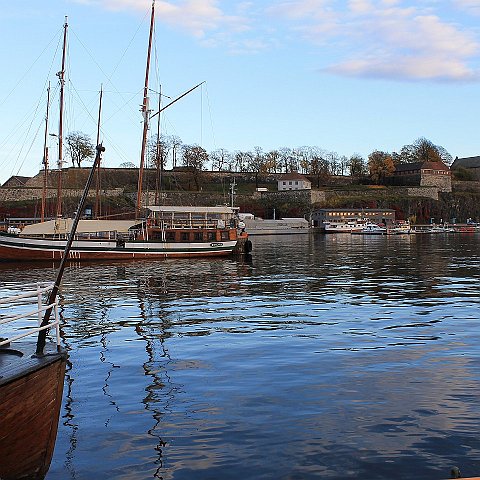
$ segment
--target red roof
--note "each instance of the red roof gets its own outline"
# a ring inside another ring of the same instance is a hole
[[[302,175],[297,172],[293,172],[287,174],[281,175],[280,180],[300,180],[309,182],[309,181],[306,177]]]

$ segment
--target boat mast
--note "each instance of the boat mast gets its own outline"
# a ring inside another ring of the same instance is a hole
[[[57,217],[62,216],[62,176],[63,154],[63,121],[64,99],[64,85],[66,49],[67,35],[68,24],[67,21],[68,16],[65,16],[62,57],[61,71],[57,73],[60,85],[60,107],[59,122],[58,145],[58,174],[57,197]]]
[[[78,224],[80,220],[88,194],[94,175],[95,170],[100,163],[101,154],[106,150],[101,144],[96,146],[96,156],[85,185],[83,193],[78,205],[75,217],[73,220],[71,230],[62,255],[55,282],[48,299],[48,304],[50,307],[46,310],[42,321],[38,327],[45,327],[48,323],[52,310],[52,306],[55,301],[61,282],[66,263],[69,259],[69,255],[75,236]],[[36,349],[36,355],[43,355],[44,348],[46,343],[47,330],[42,328],[39,332]]]
[[[163,153],[160,142],[160,113],[157,120],[157,132],[156,155],[156,178],[155,201],[155,205],[158,205],[158,201],[159,193],[162,187],[163,173]],[[160,86],[158,97],[158,104],[159,112],[161,109],[161,98],[162,94],[161,85]]]
[[[99,164],[96,173],[96,196],[95,215],[98,219],[101,215],[101,202],[100,198],[101,178],[101,173],[100,164]],[[98,118],[97,125],[97,130],[96,145],[100,145],[100,131],[101,117],[102,105],[103,89],[103,85],[101,85],[99,100]],[[99,158],[99,162],[102,160]]]
[[[50,105],[50,81],[47,90],[47,105],[45,121],[44,143],[43,156],[43,185],[42,192],[41,215],[41,222],[44,222],[45,217],[46,201],[47,182],[48,168],[48,148],[47,144],[48,134],[49,109]]]
[[[143,175],[145,155],[147,141],[147,137],[149,117],[149,112],[148,105],[149,101],[148,96],[148,87],[150,64],[152,41],[155,16],[155,0],[152,1],[149,37],[147,57],[144,88],[143,100],[141,111],[143,115],[143,129],[141,153],[138,181],[137,193],[136,216],[138,218],[140,217],[141,205],[142,201]]]

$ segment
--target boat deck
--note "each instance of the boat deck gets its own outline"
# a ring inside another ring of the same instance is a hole
[[[28,346],[16,341],[14,348],[0,347],[0,387],[14,381],[18,378],[41,369],[57,361],[66,355],[62,352],[57,352],[55,345],[47,345],[44,356],[35,356],[31,342]]]

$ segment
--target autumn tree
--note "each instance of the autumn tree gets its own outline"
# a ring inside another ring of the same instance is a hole
[[[92,159],[95,154],[95,149],[92,141],[89,136],[81,132],[76,131],[70,133],[66,136],[65,140],[67,147],[68,155],[72,162],[72,166],[75,167],[76,166],[80,168],[82,162],[88,159]]]
[[[280,154],[278,150],[271,150],[265,154],[265,164],[267,172],[272,173],[277,173],[280,169]]]
[[[441,161],[448,165],[452,164],[452,156],[448,153],[444,147],[435,145],[429,140],[423,137],[420,137],[411,144],[403,146],[400,152],[391,154],[395,164],[422,162],[428,161],[431,162],[436,162]]]
[[[392,176],[395,169],[395,165],[393,161],[392,157],[389,153],[381,151],[374,151],[369,155],[368,160],[368,164],[369,174],[371,178],[375,183],[380,184],[384,182],[387,177]]]

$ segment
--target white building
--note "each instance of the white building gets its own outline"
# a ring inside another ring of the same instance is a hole
[[[311,190],[311,182],[307,178],[300,174],[296,173],[283,174],[278,181],[278,191],[295,190]]]

